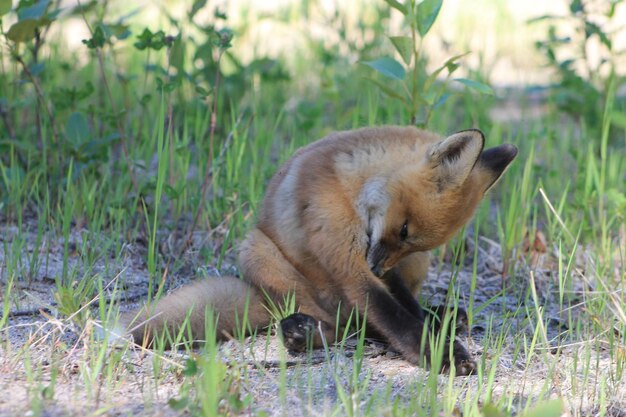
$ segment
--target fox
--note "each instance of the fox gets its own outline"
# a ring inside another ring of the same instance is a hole
[[[367,331],[380,337],[412,364],[428,367],[431,355],[428,339],[422,336],[435,326],[427,311],[417,299],[431,263],[430,251],[449,241],[472,217],[484,195],[491,189],[516,157],[518,148],[508,143],[484,150],[485,135],[478,129],[463,130],[446,137],[410,126],[382,126],[335,132],[298,150],[281,166],[268,183],[255,226],[240,244],[238,255],[241,278],[230,276],[205,278],[182,287],[149,306],[145,306],[123,318],[125,328],[135,341],[148,344],[159,331],[177,332],[186,322],[194,338],[205,339],[206,309],[211,309],[217,319],[216,338],[222,341],[234,333],[245,315],[249,320],[248,329],[261,329],[271,325],[270,305],[280,305],[289,295],[295,296],[296,312],[280,321],[279,332],[286,349],[297,352],[335,342],[338,328],[347,324],[353,311],[366,318]],[[470,375],[476,366],[468,350],[456,338],[445,341],[442,369],[449,369],[454,363],[457,375]]]

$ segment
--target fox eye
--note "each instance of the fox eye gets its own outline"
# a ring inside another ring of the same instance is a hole
[[[400,235],[400,240],[404,241],[407,238],[408,234],[408,226],[406,221],[401,228]]]

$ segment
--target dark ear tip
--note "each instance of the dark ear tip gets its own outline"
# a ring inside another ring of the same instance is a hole
[[[509,144],[506,144],[502,145],[502,152],[505,154],[509,156],[510,160],[512,160],[516,157],[518,153],[518,149],[515,145]]]
[[[504,144],[493,148],[488,149],[482,152],[480,158],[482,165],[488,167],[497,172],[503,171],[512,161],[516,157],[518,152],[518,148],[511,144]]]

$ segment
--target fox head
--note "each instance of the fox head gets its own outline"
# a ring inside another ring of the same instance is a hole
[[[507,144],[484,150],[484,135],[478,130],[466,130],[455,134],[431,145],[426,152],[417,157],[415,163],[399,168],[389,177],[376,177],[366,182],[359,197],[359,210],[364,218],[368,240],[366,256],[369,267],[375,275],[381,276],[405,256],[411,253],[430,250],[446,242],[471,218],[484,195],[501,176],[517,154],[517,147]]]

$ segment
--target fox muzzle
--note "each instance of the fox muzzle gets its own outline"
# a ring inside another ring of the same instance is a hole
[[[381,243],[377,243],[368,248],[367,257],[367,262],[370,269],[373,274],[378,277],[381,277],[386,271],[385,265],[388,255],[386,248]]]

